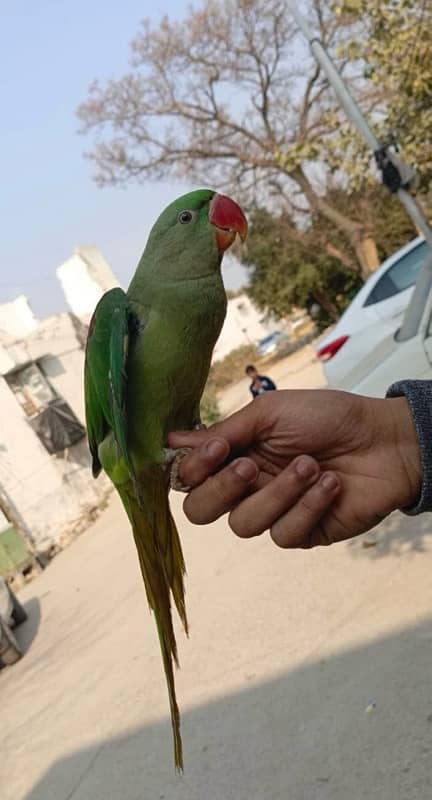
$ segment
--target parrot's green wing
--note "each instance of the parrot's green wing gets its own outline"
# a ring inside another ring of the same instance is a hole
[[[126,391],[127,381],[127,362],[129,339],[129,315],[126,295],[122,289],[116,288],[105,293],[99,302],[91,319],[87,341],[84,377],[86,422],[90,449],[93,461],[92,468],[95,477],[100,473],[102,466],[99,458],[98,447],[111,430],[118,448],[119,457],[123,458],[132,479],[134,474],[127,447]]]

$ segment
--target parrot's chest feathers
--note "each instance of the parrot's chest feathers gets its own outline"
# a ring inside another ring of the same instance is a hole
[[[145,317],[137,306],[131,309],[136,317],[131,338],[128,387],[130,415],[139,428],[152,427],[155,416],[162,421],[168,430],[177,427],[190,427],[196,418],[200,399],[207,379],[213,349],[222,328],[226,310],[226,297],[220,277],[218,281],[194,282],[193,291],[164,291]]]

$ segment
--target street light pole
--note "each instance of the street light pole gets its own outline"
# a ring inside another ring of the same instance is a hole
[[[313,55],[325,73],[338,99],[348,118],[358,130],[372,150],[379,168],[382,174],[383,182],[392,192],[397,194],[416,227],[423,235],[432,249],[432,230],[422,210],[414,198],[406,188],[414,177],[414,172],[390,151],[388,147],[379,141],[349,90],[322,42],[311,30],[307,21],[298,9],[296,0],[287,0],[289,8],[295,20],[308,42]]]

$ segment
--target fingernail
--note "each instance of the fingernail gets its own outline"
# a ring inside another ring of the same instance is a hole
[[[320,477],[320,482],[323,488],[327,491],[332,491],[336,489],[338,485],[338,479],[334,474],[330,473],[325,473]]]
[[[251,461],[247,459],[239,459],[234,461],[232,465],[236,474],[244,480],[249,481],[255,480],[257,473],[257,469],[255,464]]]
[[[312,477],[316,473],[317,469],[315,462],[308,458],[302,457],[296,461],[295,465],[295,469],[302,479]]]
[[[206,443],[205,448],[207,454],[212,458],[217,458],[222,456],[225,452],[226,448],[223,442],[219,440],[213,439]]]

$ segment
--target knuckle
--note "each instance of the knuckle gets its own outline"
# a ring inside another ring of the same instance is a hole
[[[215,499],[217,503],[225,508],[232,500],[234,496],[239,492],[234,490],[237,488],[232,476],[227,470],[223,470],[214,476],[213,476],[208,479],[209,487],[213,493]]]
[[[299,503],[302,510],[306,516],[315,516],[328,506],[330,499],[323,489],[318,485],[315,486],[300,499]]]
[[[210,515],[204,511],[205,507],[202,503],[198,503],[192,491],[186,498],[183,504],[183,510],[188,520],[194,524],[200,525],[208,523],[212,521],[212,519]]]
[[[240,538],[248,538],[252,536],[254,532],[248,524],[244,517],[235,510],[229,515],[228,522],[230,527],[233,532]]]
[[[184,456],[180,464],[179,473],[181,479],[185,485],[193,485],[199,482],[202,478],[205,468],[205,466],[195,452],[193,452]]]
[[[272,540],[276,546],[282,549],[286,549],[292,546],[291,541],[292,539],[290,529],[286,522],[279,521],[273,525],[270,530],[270,535]]]
[[[271,502],[277,504],[278,508],[282,506],[289,500],[290,494],[292,495],[293,483],[292,477],[287,474],[282,473],[282,475],[272,481],[269,485],[269,493],[271,493]]]

